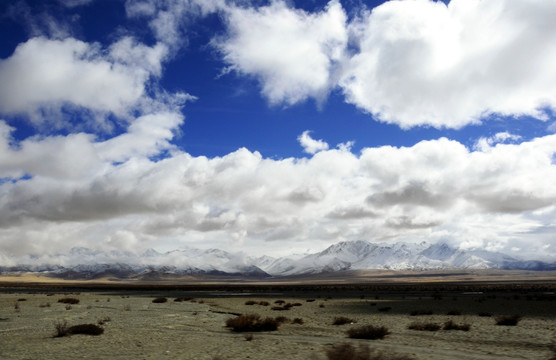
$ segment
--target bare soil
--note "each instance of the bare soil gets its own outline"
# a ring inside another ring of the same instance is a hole
[[[470,288],[447,287],[449,291],[438,291],[440,284],[434,291],[403,288],[399,291],[375,291],[371,288],[321,287],[311,290],[310,286],[277,293],[275,288],[252,292],[242,289],[221,291],[217,285],[211,290],[100,290],[75,291],[53,286],[49,288],[4,288],[0,295],[0,359],[231,359],[317,359],[326,359],[325,350],[344,341],[357,345],[362,343],[385,352],[402,354],[418,359],[548,359],[554,354],[550,348],[556,341],[556,295],[542,286],[530,286],[524,289],[518,284],[512,291],[495,289],[484,291],[466,291]],[[252,340],[248,341],[244,333],[235,333],[225,327],[226,320],[238,314],[257,314],[263,317],[285,316],[290,319],[301,318],[304,324],[283,323],[277,331],[252,333]],[[69,326],[91,323],[103,325],[104,333],[98,336],[78,335],[55,337],[55,324],[66,320]],[[381,340],[350,340],[345,333],[348,329],[365,325],[385,326],[391,333]],[[457,324],[471,324],[470,331],[449,330],[427,331],[408,330],[409,323],[418,322],[443,324],[450,320]],[[496,326],[495,317],[520,314],[521,319],[516,326]],[[301,304],[282,311],[271,310],[277,300]],[[332,325],[334,317],[344,316],[354,320],[354,324]],[[79,304],[57,303],[63,297],[79,298]],[[195,295],[194,299],[175,303],[175,298]],[[244,304],[249,300],[256,302],[270,302],[269,306]],[[160,295],[169,298],[166,303],[152,303]],[[427,313],[433,314],[410,316],[412,312]],[[461,315],[446,315],[449,311]],[[489,312],[492,316],[478,316]]]

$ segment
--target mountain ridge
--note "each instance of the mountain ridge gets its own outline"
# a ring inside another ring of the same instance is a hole
[[[232,276],[248,278],[263,278],[299,275],[307,275],[352,270],[441,270],[464,269],[549,270],[556,270],[556,262],[552,263],[538,260],[519,260],[503,253],[477,249],[464,249],[453,247],[443,242],[431,244],[425,242],[417,243],[398,242],[391,244],[378,244],[363,240],[337,242],[322,251],[295,258],[287,257],[274,258],[269,256],[252,257],[241,253],[232,253],[218,249],[209,249],[205,250],[188,248],[161,253],[151,248],[137,255],[127,251],[114,251],[106,252],[85,248],[73,248],[66,254],[62,254],[49,258],[49,263],[39,257],[29,257],[32,262],[0,267],[0,273],[27,272],[46,273],[50,276],[69,279],[94,279],[104,277],[125,278],[147,278],[154,279],[172,276]]]

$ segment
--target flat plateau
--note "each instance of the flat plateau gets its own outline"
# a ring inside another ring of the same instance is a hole
[[[403,273],[376,272],[319,277],[312,282],[308,277],[276,281],[254,282],[178,279],[163,282],[139,283],[101,279],[94,281],[64,281],[32,275],[4,276],[0,278],[0,359],[17,359],[252,359],[327,359],[326,350],[343,343],[361,344],[383,352],[385,360],[392,354],[401,354],[413,359],[551,359],[555,353],[551,347],[556,344],[556,279],[553,273],[454,273],[444,276],[438,273]],[[252,339],[248,341],[245,333],[234,333],[224,323],[238,314],[257,314],[263,317],[302,319],[302,325],[286,321],[276,331],[251,333]],[[69,325],[101,322],[105,333],[98,336],[78,335],[55,337],[55,324],[64,321]],[[391,333],[381,340],[360,340],[347,338],[346,330],[366,325],[385,326]],[[469,331],[448,330],[428,331],[409,330],[408,326],[413,322],[443,324],[450,320],[457,324],[470,324]],[[496,317],[518,315],[522,318],[516,326],[496,326]],[[298,305],[285,310],[272,310],[277,300]],[[354,320],[346,325],[331,325],[339,315]],[[79,303],[70,305],[57,301],[66,297],[79,299]],[[152,303],[155,297],[167,297],[166,303]],[[410,315],[415,312],[429,315]],[[186,301],[173,301],[184,297]]]

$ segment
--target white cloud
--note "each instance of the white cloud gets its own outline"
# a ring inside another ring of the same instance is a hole
[[[330,147],[327,143],[322,140],[316,140],[310,137],[310,130],[305,130],[300,136],[299,134],[298,140],[300,144],[303,148],[304,152],[311,154],[314,154],[320,151],[326,150]],[[349,146],[344,149],[349,150]]]
[[[55,40],[37,37],[19,45],[11,57],[0,61],[0,112],[7,114],[28,114],[36,123],[44,120],[43,111],[55,111],[66,105],[88,109],[94,112],[113,113],[123,117],[131,107],[136,105],[145,93],[145,85],[151,76],[160,74],[160,64],[165,55],[165,48],[159,44],[152,48],[136,43],[130,38],[124,38],[111,46],[109,54],[105,55],[98,45],[92,45],[75,39]]]
[[[487,1],[471,0],[452,0],[448,6],[439,1],[416,0],[387,2],[361,17],[358,21],[351,24],[353,37],[358,41],[360,51],[349,60],[341,84],[349,101],[364,110],[373,113],[382,121],[397,124],[404,128],[420,125],[455,128],[478,122],[487,114],[496,113],[507,115],[529,115],[543,119],[542,107],[556,107],[556,71],[552,65],[556,57],[556,26],[550,17],[556,10],[556,3],[550,0],[533,2],[506,0]]]
[[[254,8],[230,6],[224,9],[225,19],[228,25],[228,31],[224,36],[215,39],[214,44],[222,53],[224,61],[229,64],[229,70],[257,78],[260,82],[264,96],[273,104],[285,103],[290,105],[305,100],[310,97],[319,100],[323,100],[336,80],[336,71],[347,43],[346,15],[339,1],[334,0],[321,12],[312,14],[288,7],[284,1],[273,1],[270,5]]]
[[[474,149],[482,151],[488,151],[490,147],[498,143],[515,142],[519,141],[522,137],[519,135],[512,134],[508,132],[500,132],[490,137],[482,137],[477,140],[474,146]]]
[[[148,156],[161,149],[149,144],[144,152],[139,152],[126,137],[115,138],[110,146],[81,134],[63,140],[58,138],[24,143],[3,158],[2,169],[24,169],[32,178],[0,184],[0,234],[3,252],[62,251],[68,246],[93,246],[106,250],[123,244],[138,251],[151,247],[168,250],[184,245],[230,249],[240,242],[245,252],[280,254],[318,247],[341,240],[365,239],[378,241],[391,239],[415,241],[439,239],[509,249],[526,235],[532,247],[550,243],[550,237],[531,235],[555,225],[548,211],[556,202],[556,191],[552,183],[556,173],[552,158],[556,152],[556,136],[549,136],[518,144],[499,144],[486,151],[471,151],[456,141],[441,139],[421,142],[411,147],[391,147],[365,148],[358,156],[345,149],[320,150],[310,158],[272,160],[244,149],[217,158],[195,157],[174,149],[169,157],[158,161],[149,160]],[[130,129],[129,136],[138,136],[139,141],[152,124],[161,124],[157,136],[163,144],[172,134],[166,130],[180,122],[179,118],[162,114],[137,120],[143,130]],[[66,154],[44,160],[53,166],[51,170],[40,167],[41,153],[53,155],[63,151],[76,153],[75,169],[55,168]],[[112,162],[124,153],[132,154],[123,164]],[[77,160],[82,156],[91,167],[85,171]],[[4,149],[9,141],[4,124]]]

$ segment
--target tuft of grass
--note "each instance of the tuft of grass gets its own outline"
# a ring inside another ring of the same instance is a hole
[[[280,305],[286,303],[284,300],[277,300],[273,303]]]
[[[358,339],[365,339],[370,340],[383,339],[386,335],[390,334],[387,328],[383,326],[379,327],[371,325],[367,325],[351,329],[346,332],[348,337]]]
[[[245,340],[248,341],[252,341],[254,337],[253,334],[245,334],[244,337]]]
[[[517,315],[513,315],[511,316],[504,316],[498,317],[494,320],[496,320],[496,325],[505,326],[516,326],[521,319],[521,316]]]
[[[58,301],[58,303],[73,304],[79,304],[80,300],[76,298],[67,297],[65,298],[60,298]]]
[[[49,307],[51,306],[50,303],[46,302],[48,303],[42,303],[38,306],[41,308]]]
[[[292,324],[297,324],[301,325],[304,324],[304,320],[301,318],[295,318],[292,320]]]
[[[253,314],[248,315],[240,315],[235,318],[231,318],[226,321],[226,326],[230,328],[235,332],[254,332],[269,331],[273,331],[277,330],[280,323],[276,319],[270,318],[266,318],[262,319],[259,315]]]
[[[68,303],[65,307],[66,310],[71,310],[72,308],[73,307],[69,304]]]
[[[23,302],[28,300],[25,298],[20,298],[16,300],[19,302]]]
[[[281,311],[290,310],[290,307],[282,306],[275,306],[271,307],[271,310],[277,311]]]
[[[332,325],[343,325],[357,322],[353,320],[353,319],[341,316],[339,317],[335,317],[333,321]]]
[[[163,297],[158,297],[154,299],[153,298],[152,303],[165,303],[169,300],[167,298]]]
[[[408,356],[394,353],[386,353],[377,351],[373,351],[366,345],[360,343],[358,348],[348,343],[343,343],[326,350],[327,359],[330,360],[412,360],[413,358]]]
[[[431,310],[415,310],[410,313],[410,316],[414,316],[429,315],[433,315],[433,311]]]
[[[131,311],[131,306],[128,304],[127,304],[123,306],[123,310],[126,311]]]
[[[271,304],[267,301],[261,301],[260,300],[259,305],[264,306],[268,306]]]
[[[445,322],[443,328],[443,330],[452,330],[469,331],[471,326],[470,324],[457,324],[452,321],[453,320],[448,320],[450,321]]]
[[[408,327],[408,329],[412,330],[425,331],[436,331],[440,330],[441,326],[435,323],[411,323]]]
[[[257,303],[258,302],[251,300],[249,300],[245,302],[245,305],[256,305]]]

